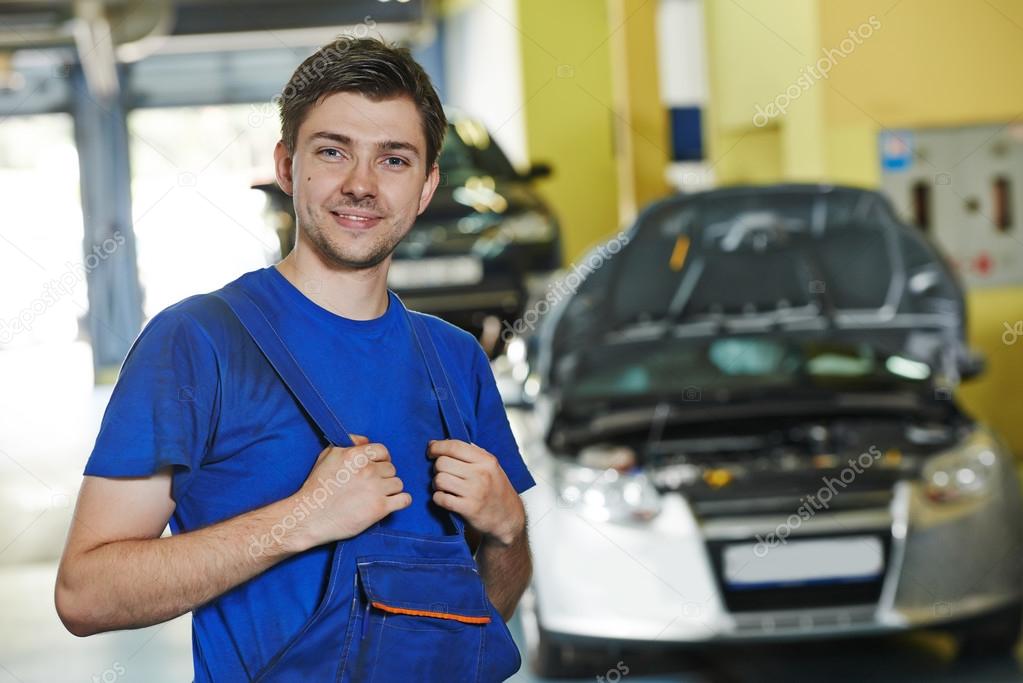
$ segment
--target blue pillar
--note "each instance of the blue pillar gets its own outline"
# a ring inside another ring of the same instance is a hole
[[[79,159],[81,198],[84,222],[83,263],[87,282],[89,309],[87,318],[97,382],[112,381],[142,325],[142,294],[137,272],[136,247],[131,211],[129,150],[125,108],[120,95],[100,100],[89,90],[81,68],[77,65],[70,74],[72,108],[75,138]]]

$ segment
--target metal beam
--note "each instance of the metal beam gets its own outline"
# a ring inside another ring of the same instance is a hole
[[[128,137],[124,107],[119,97],[99,100],[90,93],[81,66],[75,66],[70,73],[71,94],[75,136],[79,159],[81,194],[84,223],[83,260],[87,281],[89,306],[88,325],[97,383],[110,381],[115,375],[142,325],[142,295],[137,272],[135,238],[132,226]]]
[[[236,32],[240,31],[271,32],[279,30],[336,25],[356,25],[370,20],[375,24],[421,21],[426,11],[424,0],[391,1],[383,2],[376,0],[300,0],[244,0],[177,0],[173,33],[177,35]]]

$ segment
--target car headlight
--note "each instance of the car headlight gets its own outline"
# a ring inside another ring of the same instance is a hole
[[[645,473],[635,466],[635,454],[631,449],[611,446],[597,446],[583,449],[578,456],[579,463],[560,461],[556,464],[555,477],[559,504],[575,509],[582,515],[595,521],[627,522],[649,520],[658,514],[661,507],[660,494]]]
[[[526,243],[533,243],[550,241],[554,236],[554,227],[548,217],[541,213],[534,211],[527,211],[522,213],[510,215],[503,220],[498,230],[498,239],[503,242]]]
[[[996,484],[999,474],[999,461],[995,445],[984,439],[975,437],[957,449],[934,457],[924,467],[922,473],[925,493],[930,500],[941,503],[976,499],[988,495]]]

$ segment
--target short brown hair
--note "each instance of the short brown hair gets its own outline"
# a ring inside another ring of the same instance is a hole
[[[447,121],[438,95],[425,71],[413,58],[408,49],[376,39],[340,36],[333,43],[321,47],[298,67],[279,96],[282,139],[290,155],[294,154],[298,130],[309,109],[331,94],[342,92],[355,92],[374,100],[379,100],[402,96],[410,97],[419,111],[426,141],[427,174],[437,159],[447,127]]]

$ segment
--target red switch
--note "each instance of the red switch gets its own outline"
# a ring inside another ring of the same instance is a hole
[[[973,259],[973,267],[981,275],[985,276],[989,275],[994,265],[994,264],[989,254],[986,252],[981,252]]]

